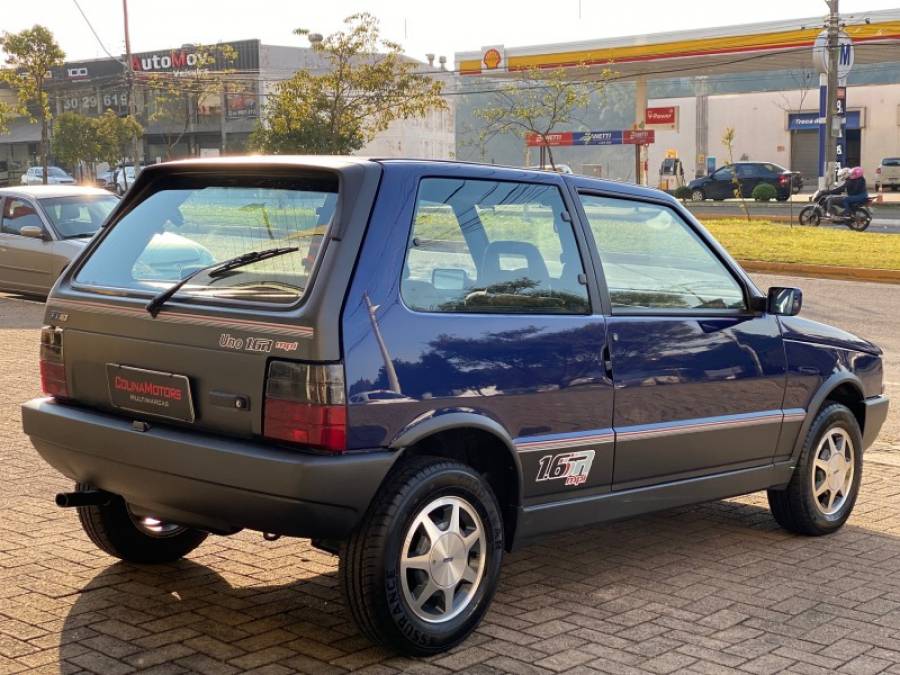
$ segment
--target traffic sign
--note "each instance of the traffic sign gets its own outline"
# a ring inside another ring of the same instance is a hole
[[[853,67],[855,55],[852,39],[843,30],[838,33],[838,62],[837,73],[839,81],[844,81]],[[829,61],[828,54],[828,31],[824,30],[818,35],[813,44],[813,58],[814,64],[820,73],[827,73]]]

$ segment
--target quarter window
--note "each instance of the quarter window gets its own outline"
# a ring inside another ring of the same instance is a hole
[[[668,207],[613,198],[582,194],[581,199],[600,256],[613,310],[738,310],[746,307],[742,288],[728,270],[690,226],[674,211]]]
[[[421,181],[401,286],[401,294],[407,305],[419,311],[545,314],[582,314],[590,311],[581,262],[571,222],[558,188],[550,185],[493,181],[431,178]]]

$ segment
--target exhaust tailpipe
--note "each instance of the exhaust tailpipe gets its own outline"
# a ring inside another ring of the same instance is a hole
[[[82,491],[58,493],[55,497],[55,502],[58,507],[66,508],[90,506],[104,506],[109,504],[115,496],[111,493],[101,490],[89,490],[87,491]]]

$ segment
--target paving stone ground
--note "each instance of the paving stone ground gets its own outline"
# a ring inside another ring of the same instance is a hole
[[[777,529],[760,494],[565,533],[541,541],[506,557],[500,589],[484,623],[473,637],[451,653],[423,661],[403,658],[370,645],[354,628],[337,592],[336,559],[311,548],[306,541],[285,539],[267,544],[257,533],[211,538],[183,562],[158,568],[120,563],[96,550],[81,532],[74,512],[53,507],[52,495],[69,484],[42,463],[20,431],[18,404],[38,393],[35,344],[41,305],[0,298],[0,673],[36,672],[269,673],[413,672],[530,673],[900,673],[900,466],[867,461],[861,497],[847,527],[827,538],[799,538]]]

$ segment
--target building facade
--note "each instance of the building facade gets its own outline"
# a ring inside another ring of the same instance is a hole
[[[133,94],[138,118],[144,128],[142,156],[147,163],[186,157],[246,153],[250,135],[258,123],[267,97],[281,81],[301,69],[317,70],[325,66],[317,53],[309,48],[266,45],[255,38],[203,47],[191,45],[133,54],[134,86],[129,88],[125,60],[108,58],[68,62],[53,71],[47,85],[54,113],[73,112],[94,116],[110,109],[123,116],[129,112],[129,96]],[[452,157],[455,149],[454,105],[450,98],[447,110],[431,112],[422,119],[398,120],[360,151],[359,154],[445,159]],[[0,135],[0,163],[6,161],[12,181],[38,160],[39,126],[22,117],[12,120],[6,133]],[[198,75],[198,69],[226,72],[214,85]],[[11,90],[0,90],[0,98],[14,99]]]

